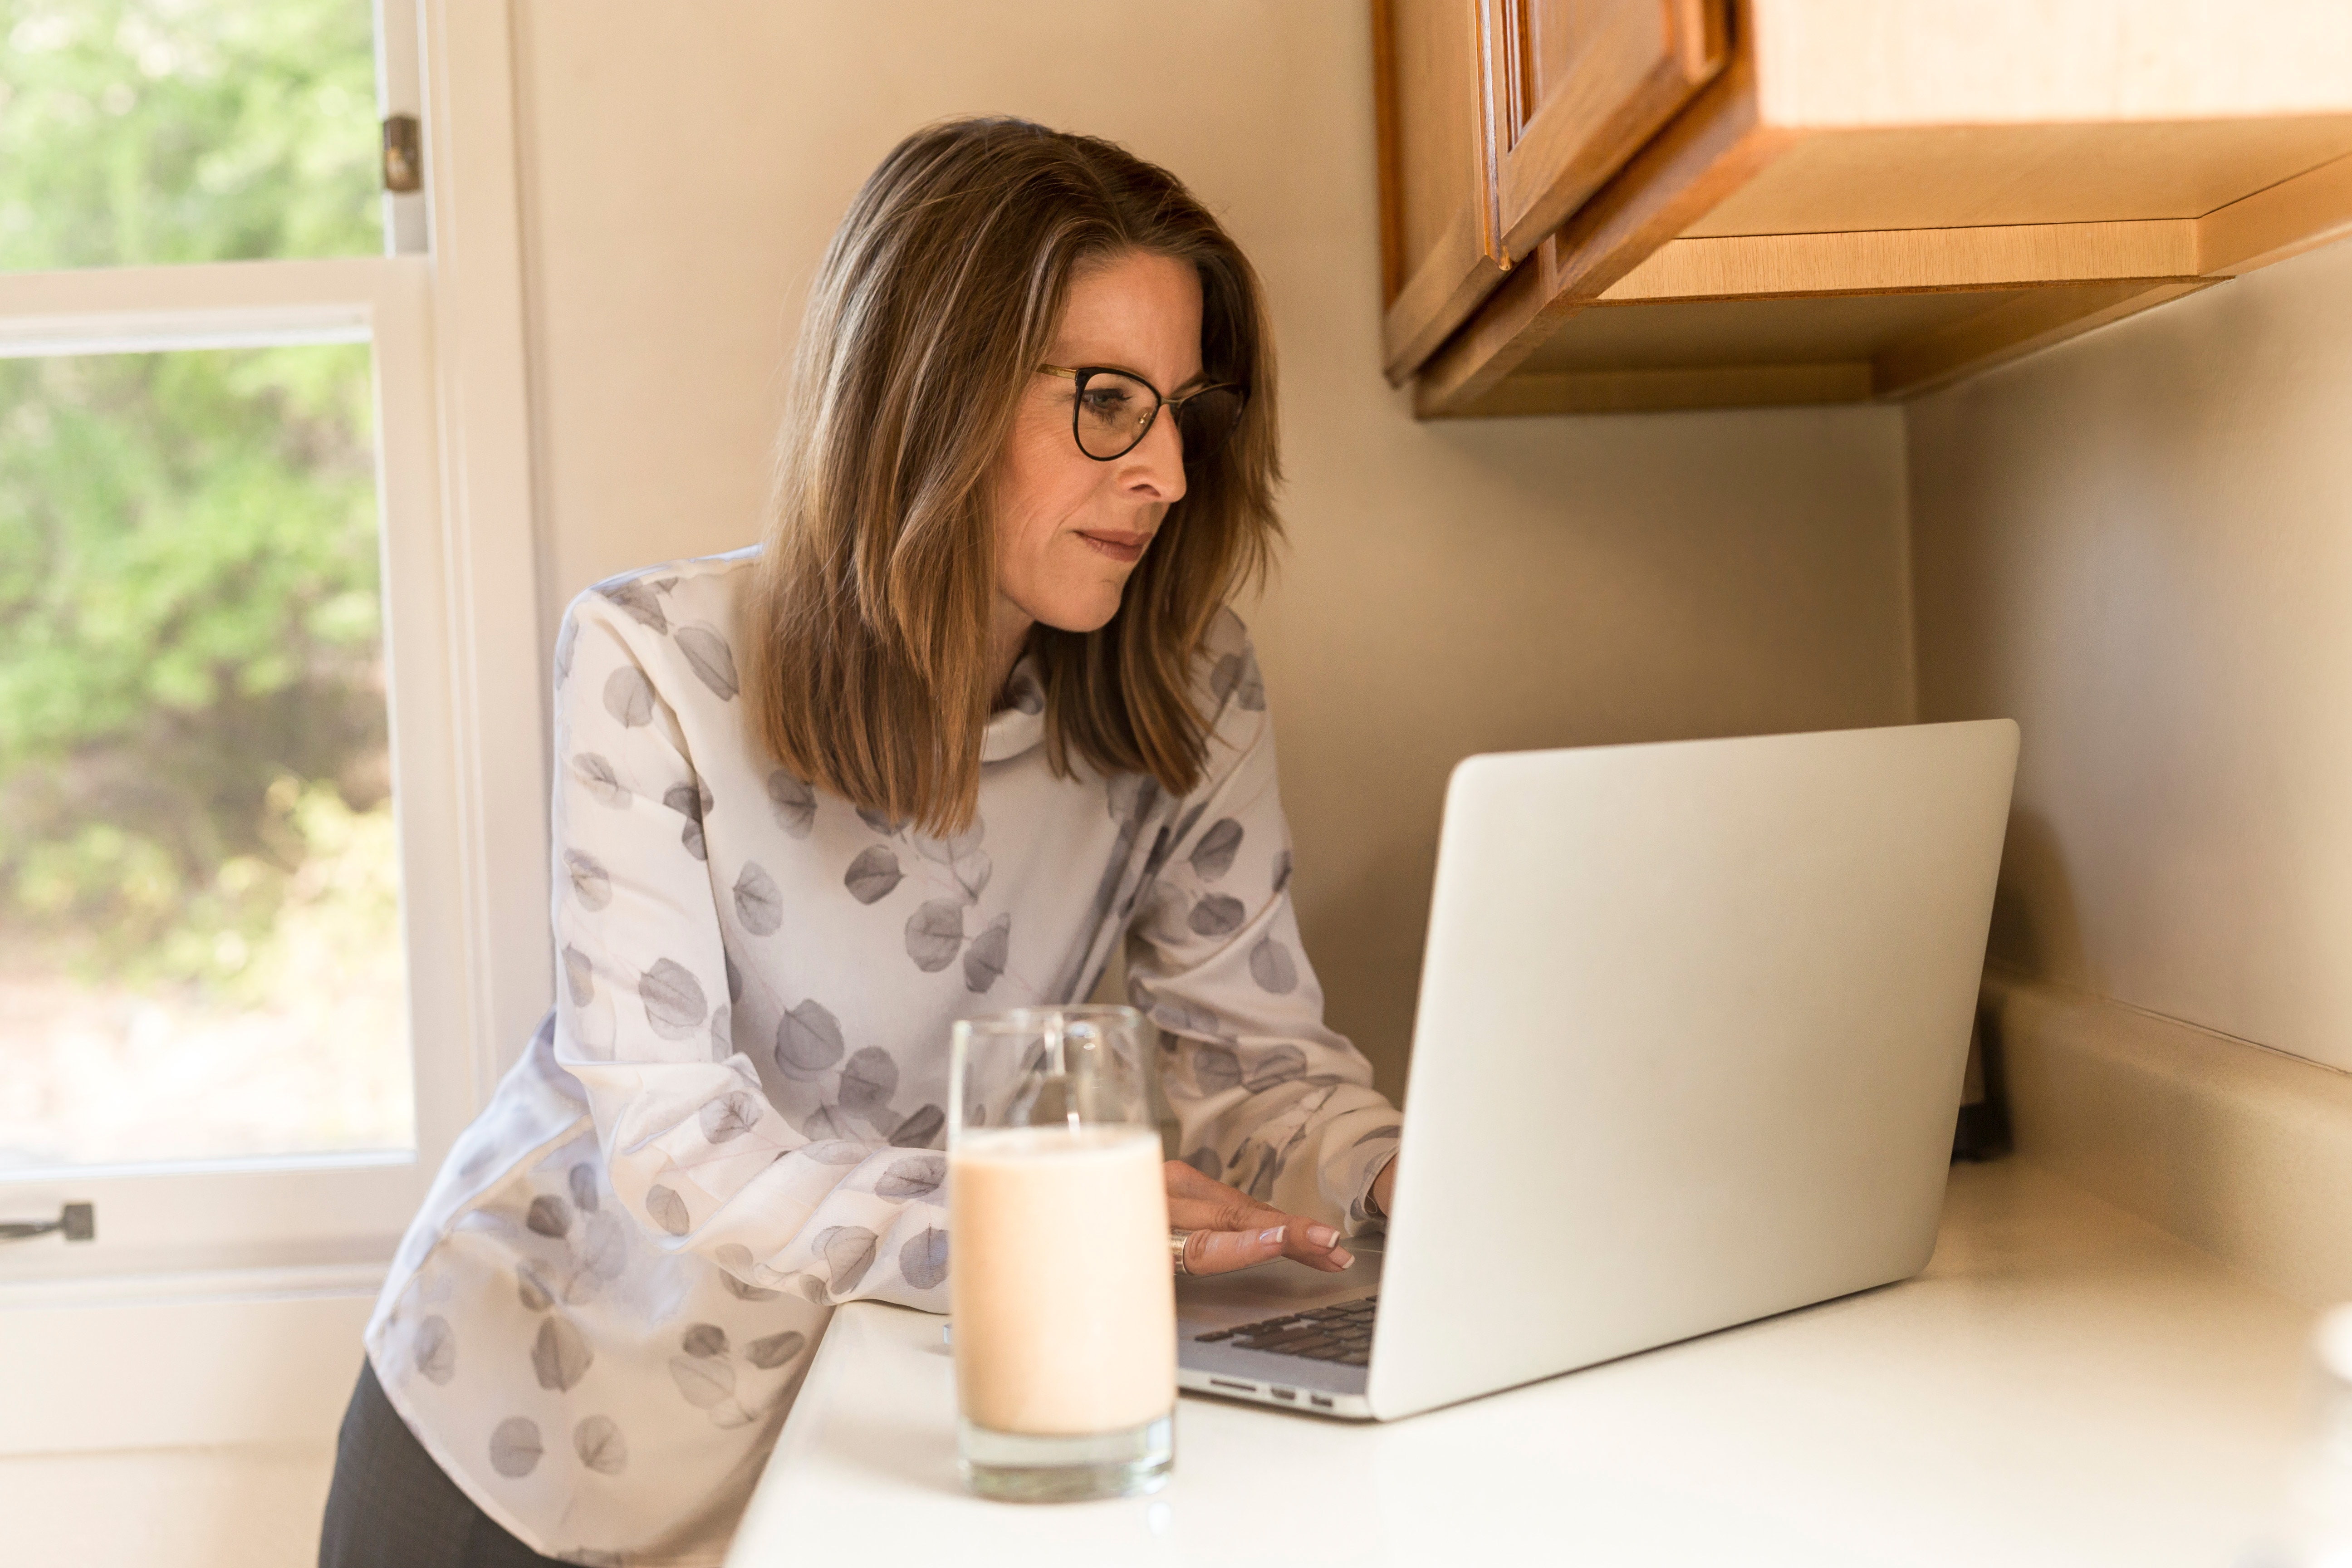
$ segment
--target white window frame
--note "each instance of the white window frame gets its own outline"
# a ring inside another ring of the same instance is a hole
[[[0,354],[113,352],[367,339],[373,345],[394,780],[416,1097],[415,1151],[75,1170],[0,1182],[0,1215],[36,1216],[73,1200],[97,1205],[98,1241],[71,1247],[53,1237],[0,1247],[0,1453],[305,1438],[330,1433],[358,1363],[357,1332],[395,1246],[447,1151],[550,1004],[544,623],[533,516],[510,13],[508,0],[377,0],[382,112],[415,112],[424,125],[425,195],[385,199],[387,236],[404,250],[429,226],[428,253],[0,275]],[[91,1377],[136,1397],[92,1398]]]

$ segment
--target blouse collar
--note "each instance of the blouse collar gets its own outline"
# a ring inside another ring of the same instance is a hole
[[[1001,762],[1023,754],[1042,742],[1044,732],[1045,691],[1034,656],[1025,656],[1016,663],[1007,684],[1012,705],[992,716],[985,729],[981,757],[984,763]]]

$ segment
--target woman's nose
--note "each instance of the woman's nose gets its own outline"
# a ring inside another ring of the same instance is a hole
[[[1181,499],[1186,489],[1181,431],[1171,411],[1162,407],[1142,440],[1129,454],[1120,477],[1122,488],[1146,500],[1170,505]]]

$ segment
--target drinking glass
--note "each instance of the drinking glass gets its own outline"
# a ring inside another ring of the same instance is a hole
[[[1149,1109],[1144,1017],[1131,1007],[1025,1008],[954,1025],[949,1152],[953,1332],[959,1408],[959,1461],[968,1489],[983,1497],[1040,1502],[1121,1496],[1157,1489],[1171,1470],[1175,1387],[1175,1312],[1160,1142]]]

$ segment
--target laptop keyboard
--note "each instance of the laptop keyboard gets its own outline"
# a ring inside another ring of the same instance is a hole
[[[1377,1300],[1375,1296],[1193,1336],[1195,1343],[1230,1342],[1238,1348],[1305,1357],[1348,1366],[1367,1366]]]

